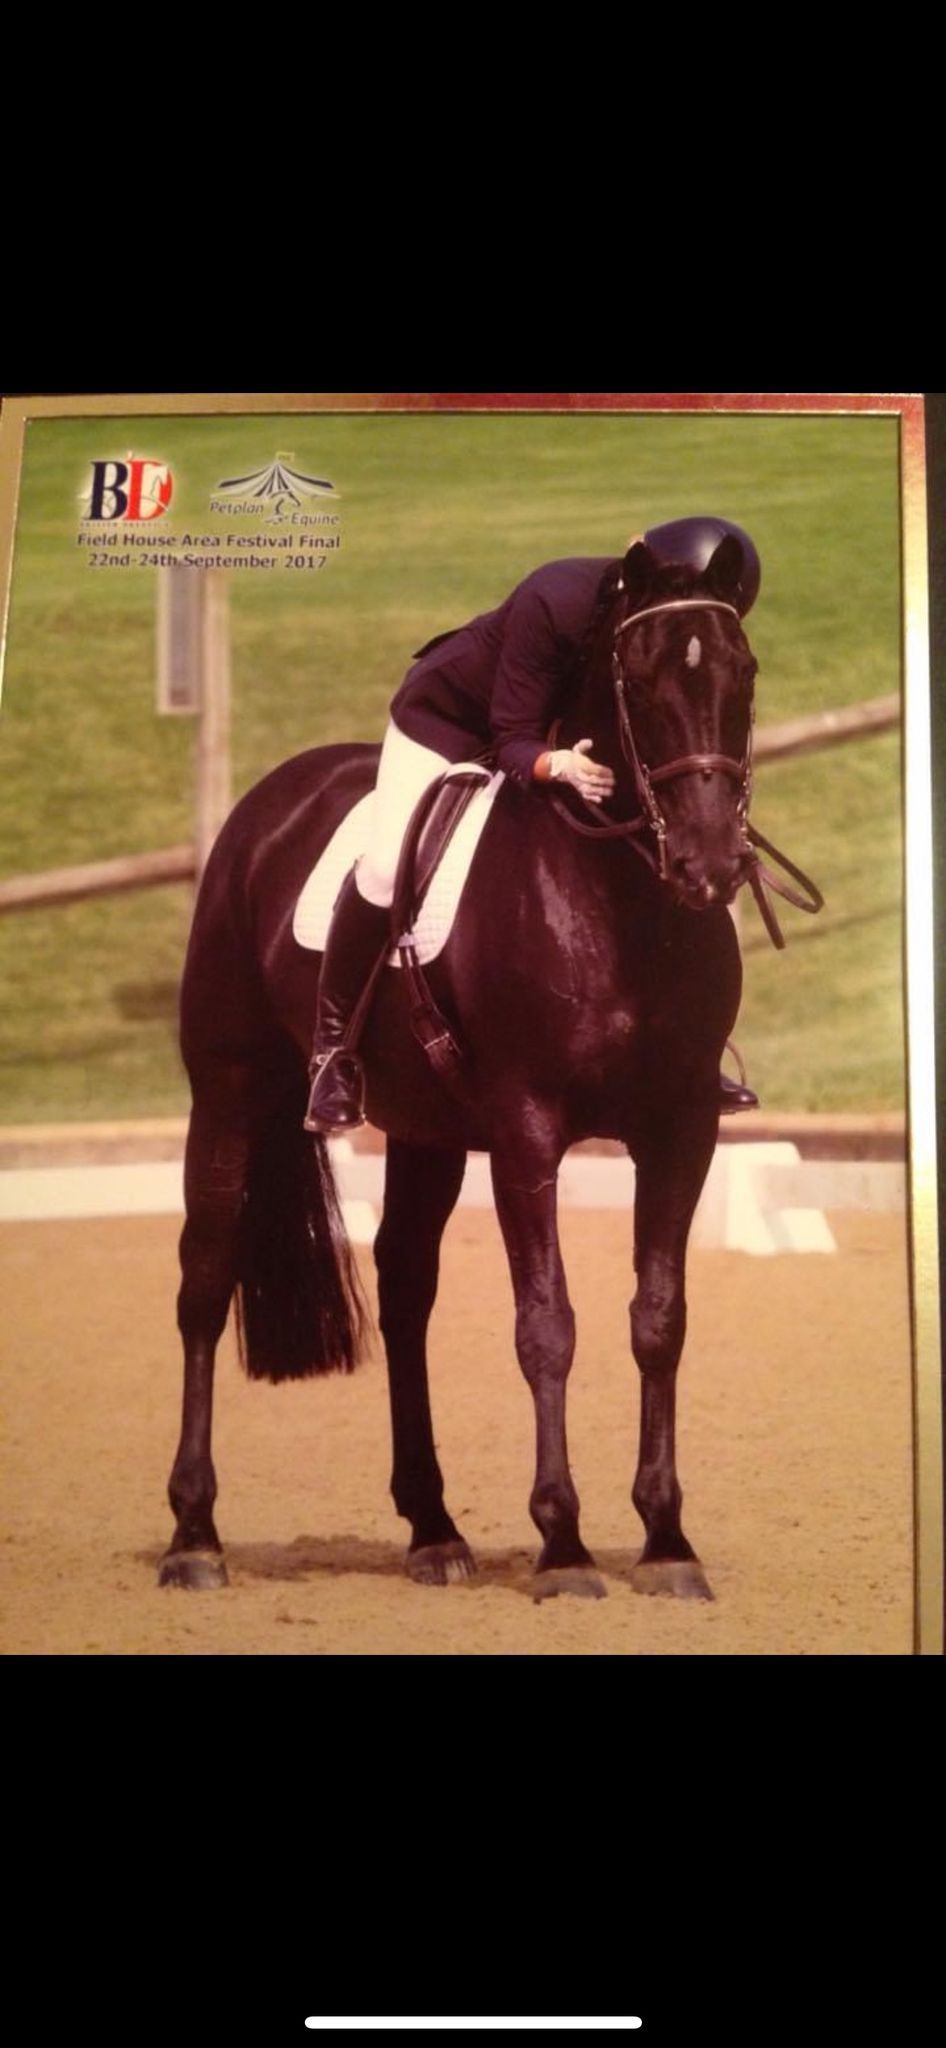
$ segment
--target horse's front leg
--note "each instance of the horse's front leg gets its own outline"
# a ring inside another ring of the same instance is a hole
[[[565,1425],[565,1393],[575,1347],[575,1320],[568,1296],[558,1238],[556,1212],[556,1179],[559,1153],[541,1165],[530,1168],[522,1158],[492,1155],[492,1177],[498,1213],[510,1265],[516,1305],[516,1347],[519,1364],[534,1396],[537,1436],[536,1470],[529,1511],[545,1542],[536,1569],[534,1595],[537,1600],[564,1592],[601,1597],[607,1591],[579,1534],[579,1500],[569,1471]]]
[[[636,1150],[635,1261],[638,1288],[630,1307],[632,1350],[643,1380],[639,1462],[631,1496],[647,1531],[644,1549],[632,1572],[632,1584],[638,1592],[713,1598],[701,1566],[681,1527],[682,1495],[675,1464],[675,1419],[676,1375],[686,1330],[685,1259],[691,1221],[713,1155],[718,1127],[716,1103],[678,1118],[670,1129]]]

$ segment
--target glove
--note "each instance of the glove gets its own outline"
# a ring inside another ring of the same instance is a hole
[[[566,780],[587,801],[598,803],[613,793],[615,784],[612,770],[605,765],[594,762],[589,757],[594,741],[589,737],[576,743],[575,748],[552,751],[549,755],[549,779]]]

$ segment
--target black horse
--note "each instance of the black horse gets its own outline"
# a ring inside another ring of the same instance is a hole
[[[363,1036],[368,1117],[388,1135],[383,1218],[374,1247],[393,1419],[393,1501],[412,1527],[407,1571],[428,1584],[469,1576],[474,1562],[445,1506],[429,1407],[425,1348],[443,1230],[460,1192],[467,1150],[487,1150],[515,1294],[517,1357],[535,1399],[538,1455],[529,1509],[542,1537],[535,1594],[605,1591],[584,1543],[566,1449],[565,1392],[576,1336],[556,1228],[556,1176],[567,1147],[590,1136],[621,1139],[637,1165],[631,1346],[643,1379],[640,1455],[632,1496],[647,1535],[632,1581],[638,1590],[710,1597],[701,1566],[683,1532],[674,1450],[675,1378],[685,1333],[684,1267],[688,1233],[718,1137],[718,1066],[739,1007],[742,965],[727,905],[753,869],[748,813],[755,663],[736,610],[740,546],[727,537],[704,572],[658,566],[645,545],[635,545],[591,647],[556,744],[590,735],[618,779],[608,825],[573,798],[503,785],[478,848],[450,940],[428,973],[433,995],[465,1043],[462,1079],[447,1087],[412,1036],[400,971],[384,969]],[[378,749],[346,744],[304,753],[272,772],[237,805],[215,844],[200,889],[182,988],[182,1048],[192,1085],[178,1319],[185,1350],[184,1424],[168,1492],[178,1522],[160,1582],[201,1588],[227,1582],[214,1517],[211,1417],[215,1350],[235,1292],[243,1358],[250,1376],[282,1381],[354,1364],[364,1310],[341,1222],[325,1142],[302,1132],[315,995],[315,959],[293,940],[293,910],[310,868],[347,809],[373,785]]]

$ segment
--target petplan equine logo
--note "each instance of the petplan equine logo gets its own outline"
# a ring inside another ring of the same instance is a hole
[[[247,474],[221,480],[209,502],[212,510],[233,515],[248,514],[258,518],[265,512],[266,523],[280,523],[293,518],[306,499],[325,496],[338,497],[337,489],[330,480],[308,475],[291,466],[294,458],[279,452],[267,466]]]
[[[168,463],[128,453],[125,459],[109,458],[92,460],[91,480],[80,494],[80,501],[85,508],[83,518],[90,521],[113,523],[141,522],[158,518],[167,511],[173,492],[173,473]]]

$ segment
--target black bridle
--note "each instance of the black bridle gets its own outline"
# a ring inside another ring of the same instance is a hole
[[[633,774],[642,815],[629,821],[605,823],[592,805],[585,805],[596,824],[584,826],[567,807],[553,798],[554,805],[577,833],[596,838],[624,838],[664,882],[668,880],[666,820],[654,795],[654,787],[688,773],[702,773],[706,778],[720,772],[739,783],[737,815],[747,866],[747,879],[773,944],[781,950],[786,942],[765,892],[766,886],[800,909],[815,915],[825,900],[815,884],[748,822],[752,788],[752,742],[754,707],[750,712],[745,754],[741,760],[716,752],[691,753],[653,767],[640,760],[626,694],[626,678],[621,656],[620,636],[646,618],[668,611],[721,609],[739,620],[737,608],[725,601],[708,598],[673,599],[629,613],[615,628],[612,641],[612,667],[621,750]],[[761,863],[757,850],[761,846],[807,893],[805,898],[790,888]],[[649,828],[656,839],[657,856],[636,836]]]
[[[619,624],[613,635],[612,664],[622,753],[632,770],[641,807],[656,837],[658,852],[657,871],[662,881],[668,876],[666,849],[667,824],[653,793],[654,786],[689,773],[702,773],[707,780],[713,773],[724,773],[741,784],[737,812],[744,852],[752,855],[748,834],[748,811],[751,792],[751,762],[752,718],[751,714],[744,758],[740,761],[719,753],[709,752],[688,754],[656,767],[650,767],[641,761],[634,736],[626,692],[626,679],[622,665],[619,643],[622,633],[647,618],[668,611],[716,609],[726,611],[738,619],[739,615],[734,606],[719,600],[697,598],[667,601],[631,614]]]

